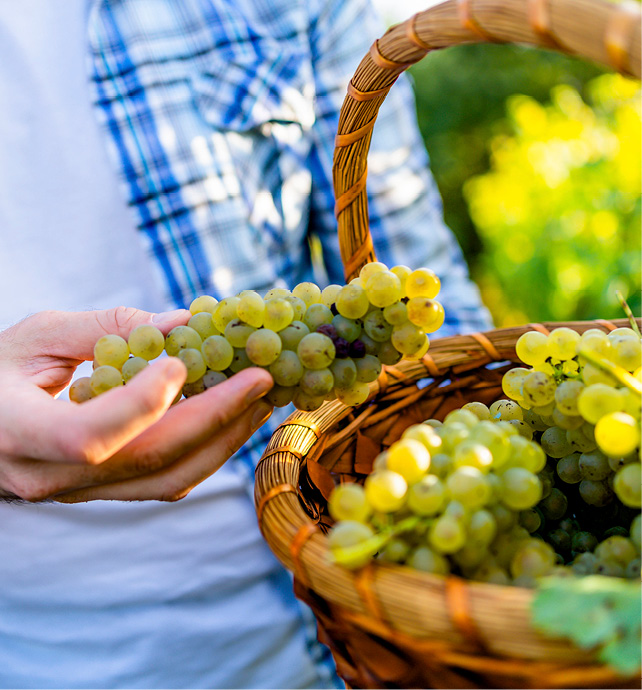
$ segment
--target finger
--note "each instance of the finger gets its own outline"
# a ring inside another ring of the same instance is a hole
[[[119,307],[112,309],[81,312],[70,312],[54,311],[42,312],[26,319],[17,325],[19,337],[32,354],[53,356],[79,360],[93,360],[93,349],[97,340],[107,334],[119,335],[126,339],[135,327],[146,324],[153,324],[166,335],[174,326],[186,324],[191,315],[189,311],[183,309],[157,314],[127,307]]]
[[[5,400],[0,406],[0,416],[6,433],[0,439],[0,450],[14,456],[68,463],[96,464],[104,461],[161,418],[170,406],[185,381],[186,368],[178,358],[164,358],[144,369],[125,386],[113,389],[80,405],[52,400],[46,393],[36,388],[18,392],[18,398]],[[28,427],[28,420],[38,421]]]
[[[219,434],[177,462],[163,469],[145,476],[123,481],[61,494],[53,497],[56,502],[73,503],[95,500],[112,500],[129,501],[150,500],[175,501],[185,497],[192,489],[220,468],[271,415],[273,407],[264,401],[258,401]]]

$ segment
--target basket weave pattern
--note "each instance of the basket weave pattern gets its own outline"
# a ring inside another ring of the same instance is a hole
[[[534,328],[545,333],[564,324],[580,333],[592,327],[608,331],[628,324],[627,320],[588,322],[546,323],[432,340],[429,353],[420,361],[403,361],[382,371],[365,404],[351,409],[334,400],[311,413],[295,412],[275,431],[257,467],[255,498],[260,529],[276,556],[295,576],[295,592],[314,609],[319,625],[319,637],[331,647],[340,674],[352,687],[640,687],[640,678],[622,678],[595,661],[594,655],[562,640],[553,640],[537,633],[530,625],[531,589],[493,585],[431,575],[400,566],[372,564],[354,573],[329,562],[326,532],[331,522],[325,505],[333,485],[340,481],[362,481],[371,469],[375,456],[400,437],[408,426],[428,418],[440,418],[469,401],[491,402],[502,396],[501,376],[517,362],[515,343],[522,333]],[[368,148],[378,109],[398,75],[433,49],[479,41],[521,42],[559,50],[608,64],[619,71],[640,77],[640,5],[615,5],[598,0],[476,0],[474,9],[468,0],[449,0],[394,27],[375,43],[354,74],[341,112],[334,159],[335,210],[346,279],[354,278],[365,263],[376,260],[368,224],[366,185]]]

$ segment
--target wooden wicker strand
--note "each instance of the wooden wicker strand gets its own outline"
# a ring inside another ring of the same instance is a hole
[[[276,486],[269,490],[261,499],[256,509],[259,526],[262,532],[263,512],[266,505],[270,500],[279,495],[288,492],[297,494],[298,493],[297,489],[293,485],[285,483]]]
[[[360,91],[350,82],[347,88],[347,92],[349,97],[358,102],[363,102],[372,100],[380,96],[386,95],[390,89],[391,85],[372,91]]]
[[[317,524],[309,523],[303,525],[297,532],[292,540],[290,547],[290,553],[293,563],[293,568],[295,576],[303,585],[309,588],[310,582],[301,558],[301,553],[305,545],[312,536],[320,531]]]
[[[486,647],[471,614],[468,588],[465,582],[460,578],[453,576],[449,576],[445,582],[445,595],[447,603],[447,607],[454,625],[461,633],[465,639],[475,647],[482,649]]]
[[[457,0],[458,14],[460,23],[463,28],[476,36],[486,42],[495,42],[496,40],[486,31],[480,25],[473,15],[472,8],[472,0]]]
[[[351,204],[355,201],[358,196],[362,193],[365,188],[367,175],[367,168],[366,168],[359,179],[347,190],[340,197],[336,199],[334,210],[335,216],[337,217]]]
[[[335,147],[340,148],[354,143],[365,136],[370,133],[374,126],[376,119],[374,118],[366,124],[353,132],[342,135],[336,135],[335,140]]]
[[[420,38],[415,29],[415,21],[418,15],[416,13],[406,21],[406,36],[409,42],[415,45],[426,53],[433,49],[431,46]]]
[[[476,332],[469,335],[480,344],[483,350],[487,353],[489,357],[495,361],[500,361],[505,358],[501,357],[497,350],[490,340],[483,334],[478,332]]]
[[[547,336],[551,333],[550,332],[546,327],[541,324],[537,323],[529,323],[528,325],[531,329],[539,332]]]
[[[636,29],[637,21],[639,14],[639,6],[633,2],[625,2],[617,6],[617,11],[613,13],[607,25],[605,36],[605,45],[611,66],[616,70],[624,73],[631,74],[629,62],[629,47],[633,37],[633,33]]]
[[[530,25],[533,31],[538,37],[542,45],[564,51],[564,48],[552,31],[550,10],[548,5],[549,0],[529,0],[528,7],[529,19]]]
[[[442,373],[437,366],[434,361],[431,355],[427,354],[422,358],[422,362],[426,368],[429,374],[434,377],[438,377],[442,376]]]
[[[595,319],[596,323],[602,326],[608,331],[612,331],[616,329],[616,326],[611,322],[606,320],[600,319]]]

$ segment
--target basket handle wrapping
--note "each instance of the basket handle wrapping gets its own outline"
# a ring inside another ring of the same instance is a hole
[[[473,0],[450,0],[446,0],[389,29],[380,39],[375,40],[369,52],[362,60],[351,80],[340,114],[333,161],[333,176],[340,249],[347,282],[357,276],[361,266],[376,259],[369,227],[366,186],[368,149],[379,108],[398,76],[432,50],[460,44],[487,42],[511,42],[528,44],[578,56],[608,65],[617,71],[640,79],[641,68],[641,5],[631,0],[616,4],[602,0]]]

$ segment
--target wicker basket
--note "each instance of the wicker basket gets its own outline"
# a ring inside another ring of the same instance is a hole
[[[594,656],[564,640],[553,640],[534,631],[530,623],[531,590],[464,581],[460,578],[429,575],[399,566],[372,564],[354,573],[330,563],[328,558],[326,501],[334,484],[343,478],[361,480],[370,472],[374,458],[409,426],[430,417],[439,418],[470,400],[489,402],[501,396],[501,376],[516,362],[515,343],[521,334],[533,328],[546,332],[563,324],[580,332],[596,327],[609,331],[629,322],[597,322],[546,323],[432,340],[429,354],[418,362],[403,361],[385,369],[371,388],[370,400],[354,409],[334,401],[311,413],[295,412],[276,430],[257,468],[255,496],[259,525],[273,552],[295,576],[295,592],[314,609],[319,625],[319,638],[331,647],[340,675],[352,687],[458,687],[640,687],[640,677],[620,677],[596,661]],[[398,75],[432,49],[458,44],[485,41],[528,43],[575,54],[613,66],[618,71],[640,77],[640,5],[615,5],[595,0],[477,0],[473,9],[468,1],[448,0],[389,30],[365,56],[351,82],[341,113],[334,160],[336,209],[346,279],[353,278],[364,264],[375,259],[369,230],[365,187],[367,154],[378,109]]]

